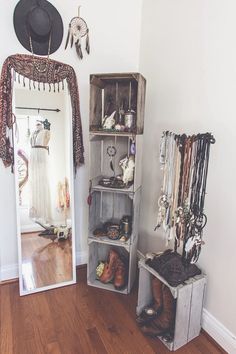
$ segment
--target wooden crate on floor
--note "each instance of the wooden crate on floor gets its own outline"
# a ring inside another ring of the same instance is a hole
[[[176,300],[176,309],[174,338],[169,343],[160,337],[159,338],[168,348],[169,350],[174,351],[181,347],[196,337],[200,334],[203,304],[206,282],[206,276],[202,274],[189,279],[182,284],[176,287],[172,287],[152,268],[145,264],[145,260],[141,260],[139,263],[139,282],[138,301],[136,311],[139,316],[143,309],[151,303],[153,299],[151,284],[151,277],[154,276],[161,280],[164,284],[168,286],[173,296]]]

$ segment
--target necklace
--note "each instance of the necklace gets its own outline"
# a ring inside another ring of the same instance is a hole
[[[41,59],[38,64],[37,59],[35,56],[33,49],[33,45],[31,36],[29,33],[29,40],[31,52],[34,58],[35,58],[34,62],[34,66],[36,70],[40,73],[43,73],[47,71],[49,63],[49,58],[51,46],[51,31],[50,33],[48,43],[48,50],[47,57],[43,63],[42,64]]]

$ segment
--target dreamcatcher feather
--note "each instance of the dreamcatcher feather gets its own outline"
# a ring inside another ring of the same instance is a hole
[[[72,18],[69,25],[67,38],[66,40],[65,49],[66,49],[70,41],[70,45],[72,49],[74,43],[75,46],[77,55],[78,55],[79,59],[83,59],[83,54],[82,47],[81,42],[82,44],[82,38],[86,36],[86,38],[85,49],[88,54],[90,54],[89,30],[87,24],[84,19],[79,16]]]

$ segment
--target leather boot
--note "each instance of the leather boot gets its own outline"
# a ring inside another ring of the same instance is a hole
[[[126,270],[124,262],[118,257],[117,261],[116,262],[116,268],[115,272],[114,285],[115,289],[120,290],[124,288],[126,284]]]
[[[105,283],[109,283],[114,277],[116,269],[116,264],[117,260],[119,257],[117,252],[111,249],[109,253],[108,260],[105,264],[103,273],[99,279],[101,282]]]
[[[152,282],[152,287],[153,301],[150,305],[150,306],[145,308],[142,312],[136,319],[137,323],[141,326],[149,324],[155,318],[161,313],[163,304],[163,297],[162,288],[164,285],[158,278],[154,277],[152,277],[151,284]]]
[[[158,278],[154,277],[152,277],[152,291],[154,302],[153,306],[158,315],[159,314],[160,314],[162,310],[163,304],[163,293],[162,289],[164,285]]]
[[[142,333],[146,335],[147,336],[154,338],[160,336],[162,336],[166,334],[166,330],[160,328],[160,329],[152,325],[154,324],[150,323],[149,325],[145,325],[141,327],[141,329]]]
[[[158,330],[167,331],[172,331],[174,327],[175,315],[175,301],[173,297],[169,288],[165,285],[164,284],[162,288],[163,300],[163,309],[160,315],[155,318],[152,322],[152,325],[158,329]]]

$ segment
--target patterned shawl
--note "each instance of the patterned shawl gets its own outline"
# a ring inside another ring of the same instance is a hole
[[[29,88],[32,82],[34,88],[37,81],[39,91],[40,89],[40,83],[43,83],[43,87],[45,90],[45,84],[49,84],[49,92],[53,86],[55,92],[56,86],[59,92],[60,83],[63,89],[64,87],[64,80],[66,80],[71,98],[72,112],[73,146],[73,154],[75,171],[80,164],[84,163],[84,152],[81,121],[78,86],[76,76],[74,70],[71,66],[49,59],[27,55],[16,54],[8,57],[3,64],[0,83],[0,157],[6,167],[14,165],[12,134],[12,129],[14,122],[12,111],[12,96],[14,79],[17,72],[19,80],[21,75],[25,86],[25,78],[29,79]]]

